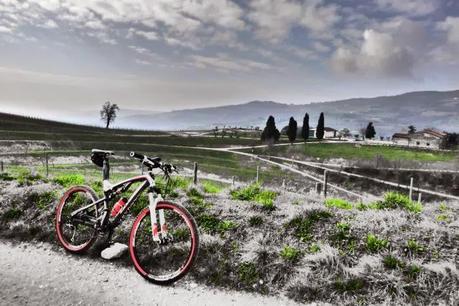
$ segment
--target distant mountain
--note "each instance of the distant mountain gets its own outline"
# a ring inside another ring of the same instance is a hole
[[[348,128],[352,131],[356,131],[367,125],[369,121],[373,121],[378,135],[387,136],[413,125],[419,129],[427,127],[432,127],[449,131],[459,131],[459,90],[443,92],[432,91],[412,92],[394,96],[386,96],[371,98],[356,98],[344,100],[301,105],[285,104],[269,101],[254,101],[244,104],[205,108],[181,110],[161,113],[145,113],[131,114],[117,119],[116,126],[123,127],[162,130],[195,129],[206,129],[218,126],[258,126],[263,127],[269,114],[275,117],[278,128],[282,128],[293,115],[300,126],[305,112],[309,112],[311,128],[316,125],[320,112],[324,112],[326,125],[337,129]]]

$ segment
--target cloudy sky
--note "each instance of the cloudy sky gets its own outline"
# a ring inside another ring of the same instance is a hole
[[[305,103],[361,96],[389,95],[415,90],[442,90],[459,89],[459,1],[451,0],[209,0],[0,0],[0,111],[5,111],[52,117],[62,114],[67,116],[97,109],[108,99],[125,109],[166,110],[241,103],[253,100],[273,100],[286,103]]]

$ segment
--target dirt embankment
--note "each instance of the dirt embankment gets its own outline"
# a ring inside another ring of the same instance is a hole
[[[426,203],[422,212],[417,214],[399,208],[391,210],[366,209],[360,210],[355,206],[351,209],[327,208],[317,195],[299,194],[277,190],[277,196],[270,206],[262,196],[257,200],[266,204],[254,201],[232,200],[228,188],[214,194],[207,193],[201,187],[193,191],[190,186],[177,191],[176,201],[185,204],[197,220],[201,234],[201,248],[198,260],[187,279],[200,284],[270,295],[286,295],[296,302],[325,302],[345,305],[390,303],[399,304],[413,303],[420,304],[442,303],[452,304],[459,299],[458,244],[459,230],[457,206],[448,203],[440,207],[438,203]],[[21,186],[15,181],[0,181],[0,237],[18,240],[55,242],[53,223],[54,206],[63,188],[57,185],[35,181]],[[133,216],[129,216],[122,227],[116,233],[115,240],[126,243]],[[116,264],[122,267],[130,266],[129,257],[123,257]],[[100,249],[96,245],[87,257],[98,258]],[[88,272],[84,270],[81,275],[84,279]],[[72,262],[80,257],[70,256]],[[131,268],[132,276],[139,278]]]

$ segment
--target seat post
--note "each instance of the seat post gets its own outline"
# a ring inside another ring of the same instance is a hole
[[[109,161],[107,157],[104,157],[103,164],[103,180],[107,180],[108,182],[109,178],[110,170]]]

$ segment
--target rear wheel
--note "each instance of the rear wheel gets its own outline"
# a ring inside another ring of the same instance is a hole
[[[85,210],[72,217],[71,214],[75,211],[96,201],[97,200],[97,196],[93,190],[86,186],[75,186],[68,190],[61,199],[56,209],[56,218],[55,222],[57,237],[59,241],[66,250],[75,253],[80,253],[84,252],[93,244],[96,239],[96,230],[94,224],[90,222],[91,219],[96,218],[96,208]]]
[[[198,231],[195,221],[189,212],[182,206],[177,204],[166,202],[159,202],[157,205],[157,210],[163,210],[168,233],[164,242],[160,243],[153,240],[150,212],[149,208],[145,208],[137,217],[131,230],[130,236],[129,247],[130,255],[135,267],[136,271],[146,279],[157,284],[169,284],[178,280],[184,276],[189,270],[193,264],[198,253],[199,239]]]

